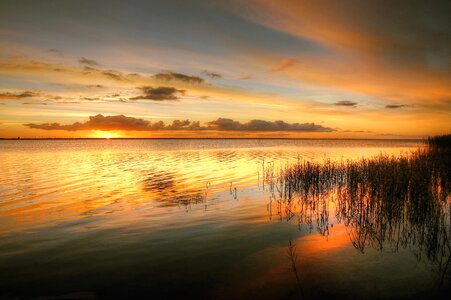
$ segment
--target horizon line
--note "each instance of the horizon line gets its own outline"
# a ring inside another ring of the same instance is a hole
[[[419,138],[405,138],[401,137],[391,138],[345,138],[315,138],[305,137],[301,138],[289,137],[227,137],[119,137],[115,138],[85,137],[76,137],[72,138],[68,137],[64,138],[58,137],[53,138],[49,137],[45,138],[6,138],[0,137],[0,140],[143,140],[147,139],[152,140],[203,140],[218,140],[222,139],[227,140],[259,140],[263,139],[268,140],[415,140],[420,141],[429,139],[427,138],[432,136],[427,137]]]

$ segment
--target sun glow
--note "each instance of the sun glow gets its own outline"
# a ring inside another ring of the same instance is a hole
[[[97,138],[110,139],[114,138],[118,138],[121,136],[117,133],[108,131],[102,131],[98,130],[100,131],[95,131],[94,137],[95,136]]]

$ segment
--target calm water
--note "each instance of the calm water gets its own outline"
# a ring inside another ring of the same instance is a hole
[[[283,210],[271,200],[274,196],[262,183],[262,166],[272,163],[275,168],[301,159],[314,161],[359,159],[380,154],[399,155],[423,146],[417,141],[293,140],[68,140],[20,141],[0,141],[0,298],[14,299],[63,296],[67,298],[103,299],[129,297],[166,298],[253,299],[318,299],[323,297],[360,298],[431,298],[446,294],[450,288],[448,273],[441,272],[440,265],[425,258],[416,244],[404,243],[398,247],[356,247],[352,228],[336,219],[334,195],[328,197],[320,207],[303,212],[298,218],[287,218]]]

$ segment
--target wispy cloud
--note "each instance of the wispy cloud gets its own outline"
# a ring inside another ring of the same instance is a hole
[[[412,107],[412,105],[398,104],[388,104],[390,105],[386,105],[385,108],[388,109],[397,109],[409,107]]]
[[[64,57],[63,53],[60,51],[56,49],[52,48],[53,49],[48,49],[47,51],[59,57]]]
[[[289,58],[285,58],[276,66],[271,69],[271,70],[275,72],[282,71],[291,67],[296,63],[296,60],[294,59]]]
[[[342,100],[342,101],[335,102],[334,105],[338,106],[342,106],[353,107],[357,106],[358,103],[353,101],[346,100]]]
[[[97,61],[83,57],[80,57],[78,60],[78,61],[80,64],[89,66],[93,67],[100,66],[100,65]]]
[[[229,6],[235,13],[262,25],[320,46],[322,50],[315,53],[304,53],[292,48],[286,48],[293,51],[290,57],[302,63],[302,67],[291,71],[289,76],[302,81],[383,98],[401,102],[421,104],[428,102],[440,110],[445,106],[449,106],[447,102],[451,95],[450,78],[451,57],[449,53],[451,39],[447,38],[447,30],[451,25],[451,19],[447,13],[449,9],[446,1],[425,2],[420,0],[413,0],[407,5],[403,2],[395,2],[390,9],[376,1],[362,1],[356,6],[352,1],[262,0],[249,0],[248,6],[236,5],[240,1],[230,0],[234,5]],[[277,65],[271,57],[273,53],[262,48],[260,56],[252,56],[260,63],[269,63],[276,66],[271,70],[276,71],[291,65],[289,59]]]
[[[121,72],[112,70],[106,70],[108,71],[103,71],[102,74],[109,78],[119,81],[122,81],[127,80],[126,78]]]
[[[88,88],[104,88],[104,86],[99,84],[95,84],[97,85],[87,85]]]
[[[203,70],[205,71],[201,72],[212,79],[219,79],[223,77],[221,74],[213,72],[207,70]]]
[[[41,95],[41,93],[33,91],[23,91],[21,92],[6,92],[0,93],[0,100],[3,99],[7,100],[10,99],[15,99],[30,98],[35,97]]]
[[[2,60],[0,57],[0,73],[8,75],[21,76],[32,80],[41,84],[55,84],[55,82],[62,85],[75,86],[83,86],[87,88],[84,94],[89,97],[94,97],[99,96],[95,90],[99,90],[103,89],[110,92],[119,91],[130,91],[130,88],[140,86],[149,87],[165,86],[161,80],[157,80],[154,76],[150,76],[140,73],[128,73],[113,69],[105,69],[88,66],[76,66],[61,64],[50,63],[33,60],[27,57],[15,57]],[[253,90],[251,91],[230,85],[226,86],[217,86],[210,84],[192,84],[193,88],[189,90],[196,96],[207,95],[211,98],[217,98],[228,99],[227,102],[245,102],[273,104],[275,95],[270,95]],[[186,89],[186,81],[174,80],[170,85],[180,91]],[[194,77],[186,75],[191,82],[200,82]],[[278,105],[282,102],[289,103],[284,98],[278,97]],[[151,96],[150,100],[161,100],[161,97]],[[131,95],[123,96],[128,99],[137,95]],[[63,94],[70,94],[69,88]],[[173,78],[174,71],[168,75]],[[180,97],[181,93],[178,93],[175,98]]]
[[[252,78],[253,77],[249,74],[243,74],[238,78],[241,80],[248,80]]]
[[[48,103],[42,102],[24,102],[21,104],[26,105],[48,105]]]

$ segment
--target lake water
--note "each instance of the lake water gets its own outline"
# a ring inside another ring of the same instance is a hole
[[[421,141],[373,140],[194,140],[113,140],[0,140],[0,299],[59,299],[159,298],[238,299],[320,299],[325,297],[357,299],[444,297],[450,291],[449,277],[436,262],[429,261],[416,243],[402,243],[395,247],[357,247],[353,237],[354,229],[337,217],[334,196],[330,196],[318,207],[291,218],[272,200],[274,195],[263,183],[263,166],[270,164],[275,168],[302,160],[321,162],[325,160],[342,161],[373,157],[381,153],[392,155],[406,154],[424,145]]]

